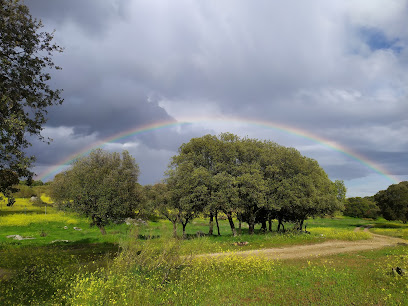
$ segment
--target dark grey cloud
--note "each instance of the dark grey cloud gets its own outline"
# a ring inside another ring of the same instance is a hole
[[[28,6],[32,15],[37,18],[46,21],[48,26],[55,25],[55,29],[62,27],[65,23],[71,23],[76,25],[83,31],[89,35],[100,35],[109,28],[109,25],[113,22],[126,18],[126,14],[129,3],[130,0],[106,0],[102,1],[96,0],[88,0],[84,1],[80,0],[71,0],[67,1],[63,0],[55,0],[51,1],[45,0],[26,0],[25,2]]]
[[[123,131],[150,123],[201,117],[234,117],[273,122],[292,127],[338,143],[343,147],[385,167],[396,175],[408,175],[406,159],[408,123],[406,119],[408,90],[408,40],[407,1],[396,2],[391,5],[382,0],[369,2],[319,1],[312,3],[300,1],[233,1],[201,2],[182,0],[169,2],[125,0],[89,1],[64,1],[26,0],[33,14],[42,19],[47,28],[56,29],[55,40],[65,47],[65,52],[54,59],[64,70],[53,75],[53,84],[64,89],[65,104],[50,110],[46,132],[56,139],[48,151],[36,144],[31,152],[41,152],[38,162],[44,165],[81,149],[84,144],[100,140]],[[230,125],[216,126],[209,123],[151,131],[120,142],[134,142],[138,149],[133,151],[146,163],[144,172],[150,175],[148,181],[164,170],[165,159],[181,145],[192,137],[232,130],[241,135],[252,135],[267,138],[269,133]],[[319,150],[315,152],[304,151],[319,160],[331,177],[351,181],[367,177],[371,170],[345,158]],[[291,138],[292,146],[300,148],[305,145],[303,141]]]
[[[356,178],[365,176],[370,174],[370,170],[363,166],[356,163],[351,163],[348,165],[329,165],[324,167],[325,170],[328,175],[333,179],[350,180]]]
[[[88,135],[93,133],[97,133],[103,138],[111,136],[123,131],[138,127],[142,127],[152,122],[159,121],[168,121],[172,119],[164,110],[153,103],[147,102],[146,97],[128,96],[121,96],[111,99],[98,93],[98,94],[86,96],[87,102],[81,103],[72,103],[72,99],[66,99],[63,106],[53,109],[50,113],[50,119],[47,125],[55,127],[58,126],[75,126],[74,133],[80,135]]]
[[[407,171],[408,160],[408,156],[407,151],[403,152],[390,152],[384,151],[378,150],[380,151],[374,151],[364,152],[364,156],[367,156],[370,160],[379,161],[381,162],[381,166],[388,171],[394,175],[406,175]]]

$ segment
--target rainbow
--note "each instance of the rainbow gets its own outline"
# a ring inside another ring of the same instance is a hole
[[[389,180],[393,183],[398,183],[400,180],[389,172],[383,167],[374,163],[367,158],[343,146],[314,134],[307,131],[285,125],[280,123],[276,123],[267,121],[238,118],[225,117],[221,118],[204,118],[190,118],[178,120],[156,122],[126,130],[99,141],[93,143],[59,162],[58,165],[52,166],[42,173],[38,175],[36,179],[46,181],[56,174],[60,172],[78,158],[86,155],[92,150],[103,146],[109,143],[114,143],[133,136],[151,132],[156,130],[167,129],[173,127],[181,127],[187,125],[205,123],[205,124],[212,123],[245,124],[265,129],[271,129],[306,139],[324,146],[330,149],[341,153],[353,159]]]

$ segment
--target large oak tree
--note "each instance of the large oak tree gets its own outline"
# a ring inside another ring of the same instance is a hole
[[[24,151],[30,144],[27,136],[34,135],[44,140],[40,133],[46,121],[47,108],[53,105],[62,103],[61,91],[52,89],[48,84],[51,78],[50,70],[61,68],[54,65],[52,58],[53,52],[62,52],[62,48],[52,42],[53,38],[53,33],[41,31],[42,23],[31,16],[28,8],[20,0],[0,0],[0,182],[0,191],[9,195],[11,186],[22,177],[28,177],[32,174],[29,169],[31,164],[34,160],[34,156],[26,156]]]
[[[190,217],[194,216],[193,212],[209,212],[210,218],[210,234],[212,234],[212,218],[219,210],[225,213],[229,221],[233,234],[236,235],[233,215],[237,216],[240,221],[248,222],[250,234],[254,233],[254,227],[256,223],[261,223],[266,231],[266,221],[275,218],[279,220],[280,226],[285,221],[296,223],[299,230],[302,229],[304,220],[311,216],[329,214],[341,209],[345,191],[344,185],[340,182],[333,183],[316,161],[303,156],[296,149],[284,147],[272,142],[240,137],[229,133],[224,133],[218,137],[210,135],[192,139],[180,147],[178,155],[174,156],[168,174],[169,190],[183,199],[184,206],[191,209]]]

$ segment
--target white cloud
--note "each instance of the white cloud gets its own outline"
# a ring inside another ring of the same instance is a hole
[[[353,23],[360,26],[373,27],[381,29],[388,35],[395,37],[401,36],[406,38],[407,32],[407,24],[408,2],[405,0],[360,0],[356,1],[352,0],[348,0],[346,6],[348,15]]]

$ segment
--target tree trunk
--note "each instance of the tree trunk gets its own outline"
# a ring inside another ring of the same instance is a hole
[[[220,229],[218,219],[218,211],[215,212],[215,217],[217,229],[218,235],[218,236],[222,235],[220,233]]]
[[[209,219],[210,217],[209,224],[209,230],[208,235],[211,235],[209,236],[213,235],[213,221],[214,217],[212,212],[210,212]]]
[[[182,223],[183,231],[183,239],[187,238],[186,237],[186,233],[185,230],[187,223],[186,221],[186,223]]]
[[[106,231],[103,225],[100,225],[98,226],[102,235],[106,235]]]
[[[177,221],[172,221],[173,225],[173,237],[176,238],[177,238]]]
[[[251,235],[255,234],[254,233],[254,226],[255,226],[253,222],[251,221],[248,222],[249,229],[248,233]]]
[[[263,220],[261,224],[263,224],[261,226],[261,230],[264,232],[266,232],[266,220]]]
[[[255,234],[254,233],[254,229],[255,225],[256,213],[255,215],[254,210],[253,208],[248,211],[248,219],[247,221],[249,229],[248,233],[251,235]]]
[[[231,229],[234,237],[237,236],[237,235],[234,223],[232,218],[232,214],[233,213],[230,212],[226,213]]]
[[[284,224],[283,226],[282,220],[280,217],[278,220],[279,224],[278,222],[278,227],[277,231],[279,232],[282,225],[283,233],[285,231]]]
[[[268,231],[271,232],[272,232],[272,220],[270,217],[268,220]]]
[[[239,218],[239,225],[238,234],[241,235],[242,233],[242,222]]]
[[[302,219],[299,223],[299,230],[302,231],[303,227],[304,220]]]

